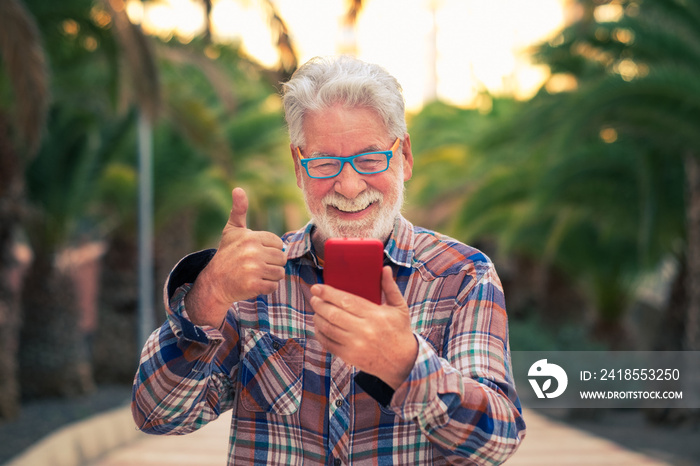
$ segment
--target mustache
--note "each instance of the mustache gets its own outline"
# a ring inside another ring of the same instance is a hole
[[[329,193],[321,199],[323,207],[328,207],[330,206],[346,212],[355,212],[363,210],[373,203],[383,201],[383,195],[380,191],[370,188],[363,191],[354,198],[350,199],[336,192]]]

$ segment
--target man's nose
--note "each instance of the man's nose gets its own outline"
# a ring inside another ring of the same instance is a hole
[[[334,189],[338,193],[349,199],[353,199],[360,193],[366,189],[366,183],[362,174],[357,173],[350,163],[346,163],[335,179]]]

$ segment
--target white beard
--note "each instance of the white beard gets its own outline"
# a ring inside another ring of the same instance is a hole
[[[384,195],[376,189],[369,188],[361,193],[354,199],[349,199],[335,192],[328,193],[321,201],[322,208],[320,213],[315,215],[309,208],[308,191],[302,185],[306,206],[310,213],[318,235],[323,240],[336,237],[377,238],[384,243],[392,233],[396,219],[400,214],[404,200],[404,184],[402,179],[397,176],[394,188],[396,192],[396,202],[391,205],[384,204]],[[344,221],[329,214],[329,207],[349,212],[361,211],[373,203],[379,203],[380,209],[369,217],[359,221]]]

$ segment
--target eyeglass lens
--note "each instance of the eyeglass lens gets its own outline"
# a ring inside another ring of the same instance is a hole
[[[384,153],[369,153],[359,155],[349,161],[357,172],[363,174],[370,174],[380,172],[386,170],[388,166],[388,156]],[[307,167],[310,175],[316,177],[326,177],[338,175],[342,169],[344,161],[330,158],[315,158],[309,160]]]

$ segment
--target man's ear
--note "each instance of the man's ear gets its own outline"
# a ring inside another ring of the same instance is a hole
[[[295,146],[290,143],[290,150],[294,165],[295,174],[297,182],[297,186],[302,190],[302,168],[299,162],[298,154]]]
[[[410,135],[405,132],[403,144],[401,146],[402,154],[404,158],[403,165],[404,178],[404,182],[409,180],[412,176],[413,161],[413,157],[411,147]]]

